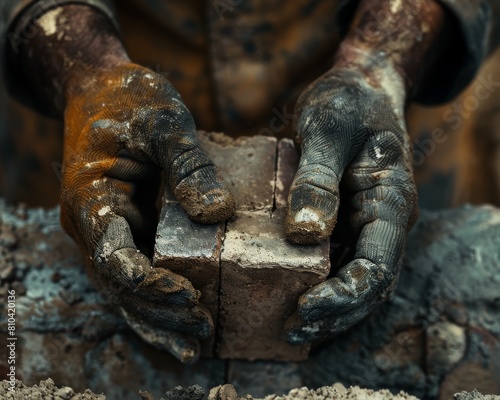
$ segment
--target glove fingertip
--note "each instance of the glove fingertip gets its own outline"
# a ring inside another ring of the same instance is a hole
[[[304,323],[297,312],[293,313],[285,322],[284,328],[285,330],[285,339],[289,344],[294,345],[301,345],[305,343],[304,333],[303,331]]]
[[[206,308],[201,305],[196,305],[191,311],[196,317],[200,322],[198,331],[196,336],[201,339],[205,339],[212,335],[214,331],[214,326],[210,312]]]
[[[211,224],[221,222],[227,220],[234,214],[236,206],[234,198],[231,192],[223,186],[214,188],[206,192],[195,189],[192,186],[180,184],[174,191],[175,196],[191,219],[197,222],[205,224]]]
[[[200,356],[200,350],[198,345],[198,348],[186,348],[182,350],[177,357],[182,363],[187,364],[193,364],[197,362],[199,360]]]
[[[293,243],[307,245],[318,244],[328,239],[334,227],[334,221],[332,218],[325,220],[321,211],[310,207],[305,207],[296,212],[289,211],[285,220],[285,236]]]
[[[200,358],[200,344],[198,340],[190,336],[175,332],[162,330],[147,323],[130,314],[122,307],[120,309],[125,319],[134,332],[146,342],[159,349],[167,351],[184,364],[193,364]]]
[[[285,338],[288,343],[294,346],[299,346],[305,344],[306,342],[304,338],[301,334],[301,330],[297,329],[295,330],[290,330],[285,333]]]

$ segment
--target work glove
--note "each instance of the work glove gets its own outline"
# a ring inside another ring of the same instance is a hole
[[[375,65],[371,70],[353,66],[338,66],[331,69],[308,87],[300,97],[295,110],[296,146],[301,151],[300,166],[291,187],[288,201],[289,209],[285,224],[286,235],[291,241],[301,244],[313,244],[329,238],[336,224],[339,204],[348,205],[351,226],[358,236],[353,260],[336,272],[334,277],[312,288],[299,298],[297,313],[287,321],[287,340],[295,345],[334,335],[347,329],[362,319],[389,296],[397,280],[407,233],[416,217],[417,209],[417,196],[411,167],[412,151],[404,120],[404,88],[397,74],[391,74],[391,69]]]
[[[131,327],[145,340],[169,351],[183,362],[194,362],[199,354],[199,340],[207,337],[213,333],[213,324],[209,313],[199,302],[200,292],[186,279],[164,268],[153,268],[149,258],[137,248],[143,242],[151,249],[155,236],[157,217],[156,203],[162,170],[170,188],[185,211],[193,219],[202,223],[216,223],[228,218],[234,213],[234,200],[210,159],[198,144],[193,119],[177,92],[164,77],[138,65],[125,63],[110,70],[80,74],[71,82],[64,112],[65,132],[61,195],[61,221],[64,228],[80,245],[89,262],[91,274],[98,285],[114,304],[118,305]]]

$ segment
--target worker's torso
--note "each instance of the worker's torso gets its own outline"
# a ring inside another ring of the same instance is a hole
[[[294,103],[303,88],[329,68],[338,42],[335,19],[337,2],[330,0],[299,0],[295,1],[271,0],[123,0],[116,3],[125,43],[133,60],[164,73],[181,94],[196,120],[199,128],[209,130],[216,129],[235,134],[254,134],[258,132],[282,135],[289,132]]]

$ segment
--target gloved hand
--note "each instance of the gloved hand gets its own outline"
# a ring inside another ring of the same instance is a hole
[[[340,202],[350,202],[350,220],[353,228],[359,235],[354,259],[337,273],[335,277],[309,290],[299,299],[298,314],[287,322],[289,342],[297,344],[332,335],[347,329],[364,317],[380,302],[387,298],[397,279],[406,235],[416,215],[417,199],[411,164],[412,151],[404,120],[404,88],[396,73],[385,67],[365,70],[352,66],[336,66],[309,86],[301,96],[296,107],[296,143],[301,152],[300,166],[290,190],[289,207],[285,228],[288,238],[297,243],[304,244],[316,243],[330,236],[335,225]],[[340,196],[339,187],[341,179],[348,192]]]
[[[91,265],[91,271],[100,286],[122,310],[132,328],[146,340],[167,349],[184,362],[196,361],[199,350],[196,338],[205,338],[213,332],[213,323],[207,310],[198,303],[200,294],[188,280],[165,269],[152,267],[149,259],[137,249],[137,243],[145,241],[151,246],[154,242],[157,217],[155,204],[159,187],[160,171],[164,171],[173,193],[189,216],[198,222],[213,223],[228,219],[234,211],[234,200],[209,158],[199,146],[192,117],[176,91],[164,77],[138,65],[125,63],[110,70],[98,72],[89,70],[87,74],[79,74],[69,82],[64,113],[65,133],[61,196],[61,221],[64,228],[81,246]]]
[[[316,243],[327,238],[335,226],[340,202],[350,215],[350,225],[357,237],[354,258],[329,280],[312,288],[300,297],[297,312],[286,323],[288,341],[297,344],[331,336],[348,329],[367,315],[381,302],[388,299],[396,284],[407,234],[417,217],[417,196],[412,171],[412,149],[406,129],[404,117],[405,107],[427,83],[449,47],[449,41],[456,36],[456,25],[439,2],[434,0],[402,1],[397,4],[390,0],[361,0],[357,6],[351,28],[338,49],[333,68],[308,87],[300,97],[295,110],[296,145],[302,151],[299,168],[291,188],[285,230],[289,240],[303,244]]]

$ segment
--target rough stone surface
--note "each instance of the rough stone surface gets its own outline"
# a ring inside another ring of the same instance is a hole
[[[207,133],[199,132],[198,137],[202,147],[219,169],[234,196],[237,210],[272,210],[275,187],[275,171],[277,138],[264,136],[242,137],[237,139],[233,139],[221,133]]]
[[[455,394],[453,398],[455,400],[500,400],[500,396],[492,395],[484,395],[478,392],[477,390],[473,390],[472,392],[466,392],[464,391],[460,393]]]
[[[327,244],[319,246],[299,246],[291,244],[284,236],[283,219],[276,214],[272,218],[268,213],[240,212],[228,223],[221,260],[221,282],[219,335],[222,339],[218,344],[217,354],[223,358],[266,359],[290,361],[300,361],[306,359],[308,354],[308,346],[291,346],[284,339],[283,325],[286,317],[295,310],[299,296],[311,287],[325,280],[329,270],[329,248]]]
[[[195,288],[201,291],[202,295],[200,300],[210,311],[215,326],[217,326],[218,316],[219,266],[222,239],[225,223],[208,225],[198,223],[191,220],[178,204],[164,201],[156,237],[154,257],[154,266],[159,267],[164,267],[189,279]],[[203,355],[208,356],[213,355],[214,338],[212,337],[202,342]]]
[[[57,387],[52,379],[49,379],[42,381],[38,384],[30,387],[25,385],[17,379],[15,383],[14,391],[8,390],[11,386],[9,382],[4,380],[5,381],[0,382],[0,398],[7,400],[28,400],[32,399],[49,400],[105,400],[106,396],[99,394],[94,394],[91,390],[87,389],[82,393],[76,393],[71,387]]]
[[[465,327],[450,322],[440,321],[429,326],[426,330],[426,354],[428,354],[426,362],[427,370],[433,374],[440,375],[452,369],[463,357],[465,353],[467,344],[466,341]]]
[[[287,394],[281,396],[273,394],[260,398],[256,398],[250,395],[243,396],[239,396],[234,388],[230,385],[225,385],[212,389],[207,400],[418,400],[417,398],[406,393],[402,392],[394,394],[386,390],[375,391],[354,387],[346,388],[341,384],[338,383],[332,386],[325,386],[315,390],[312,390],[305,387],[293,389]]]
[[[271,395],[267,396],[262,399],[255,399],[251,396],[239,397],[233,400],[320,400],[418,400],[417,398],[401,391],[397,395],[385,390],[376,391],[364,389],[357,387],[351,387],[347,389],[341,385],[336,385],[334,386],[326,386],[315,390],[311,390],[306,388],[300,388],[291,390],[287,395],[281,396]]]

